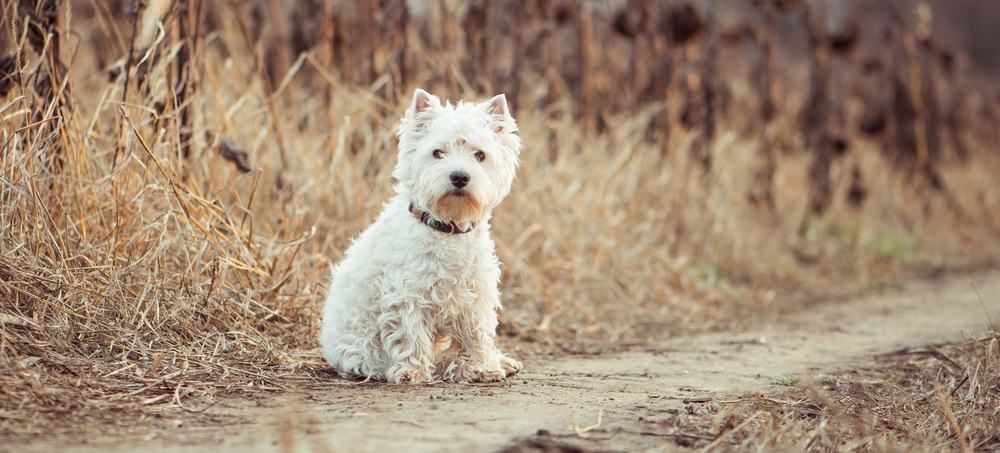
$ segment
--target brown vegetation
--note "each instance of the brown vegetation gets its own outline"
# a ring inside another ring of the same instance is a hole
[[[831,375],[775,398],[750,397],[726,408],[718,415],[720,434],[716,439],[720,450],[769,449],[823,451],[991,451],[1000,448],[1000,411],[1000,335],[992,332],[963,343],[902,350],[881,356],[877,365],[865,369]]]

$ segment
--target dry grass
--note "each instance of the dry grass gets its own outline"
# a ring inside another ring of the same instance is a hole
[[[993,451],[1000,448],[1000,410],[1000,334],[991,332],[963,343],[904,350],[881,356],[875,366],[824,377],[814,383],[773,398],[752,397],[723,410],[719,418],[718,432],[727,434],[719,439],[717,450],[870,451]]]
[[[309,56],[298,60],[272,92],[247,52],[236,24],[228,23],[190,58],[199,62],[197,91],[184,101],[192,113],[190,126],[165,99],[177,99],[167,72],[178,56],[176,44],[151,49],[161,53],[140,84],[133,76],[127,96],[121,76],[109,83],[97,68],[95,52],[83,43],[63,73],[44,63],[48,50],[31,51],[24,33],[4,32],[21,51],[12,88],[0,104],[0,432],[40,432],[90,416],[112,425],[127,416],[154,417],[161,411],[202,409],[219,395],[287,387],[305,379],[323,378],[313,342],[327,273],[353,235],[371,220],[391,190],[395,122],[402,106],[388,105],[373,87],[345,86]],[[997,158],[986,153],[973,164],[956,162],[944,175],[959,191],[970,219],[951,219],[941,199],[929,198],[877,157],[873,144],[844,163],[833,184],[837,194],[848,190],[850,166],[859,165],[884,184],[862,211],[835,204],[805,235],[798,232],[806,207],[807,161],[797,153],[776,162],[776,211],[763,212],[745,200],[764,144],[732,132],[720,133],[710,148],[718,164],[707,175],[690,153],[691,140],[676,132],[670,144],[648,139],[649,118],[658,108],[607,118],[607,132],[581,132],[566,101],[552,105],[514,105],[527,149],[513,194],[496,215],[495,230],[505,274],[505,335],[568,348],[589,340],[626,343],[708,326],[777,304],[774,290],[791,284],[819,292],[831,281],[860,286],[929,265],[975,262],[995,249],[993,215],[1000,203],[993,188]],[[47,91],[36,89],[45,76],[60,82]],[[180,157],[190,135],[192,156]],[[466,90],[450,97],[487,95]]]

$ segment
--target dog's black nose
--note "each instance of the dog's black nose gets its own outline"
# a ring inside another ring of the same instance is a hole
[[[466,172],[460,171],[455,171],[450,174],[450,179],[453,185],[457,188],[462,188],[466,186],[469,182],[470,178]]]

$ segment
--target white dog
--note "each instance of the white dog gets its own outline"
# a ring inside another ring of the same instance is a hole
[[[377,220],[354,241],[342,262],[334,269],[323,316],[320,341],[326,358],[342,376],[365,377],[393,382],[427,382],[435,379],[497,381],[517,373],[522,364],[499,351],[494,340],[498,322],[500,269],[490,231],[491,212],[509,193],[516,171],[521,144],[514,118],[510,114],[503,93],[484,103],[441,104],[438,98],[418,88],[399,128],[399,153],[393,176],[397,181],[394,198],[387,202]]]

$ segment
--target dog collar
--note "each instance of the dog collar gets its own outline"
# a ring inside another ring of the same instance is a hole
[[[468,229],[462,230],[453,222],[446,223],[433,218],[430,214],[417,208],[411,202],[409,205],[409,210],[414,217],[420,222],[439,232],[447,234],[462,234],[467,233],[475,229],[476,225],[475,223],[471,223]]]

